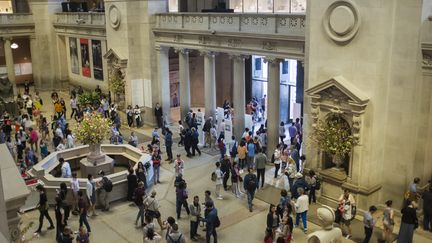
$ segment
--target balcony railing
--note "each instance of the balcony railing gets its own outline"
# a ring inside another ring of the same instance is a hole
[[[30,13],[16,13],[14,14],[0,14],[0,26],[19,26],[34,25],[33,15]]]
[[[92,26],[97,27],[101,27],[105,28],[105,13],[94,12],[88,13],[90,12],[68,12],[66,13],[56,13],[55,16],[54,24],[59,25],[70,25],[77,26],[82,25],[87,27]]]
[[[161,13],[157,15],[157,23],[156,28],[170,30],[206,31],[215,32],[223,32],[248,33],[253,34],[276,35],[299,37],[305,37],[305,15],[301,14],[263,14],[211,13]]]

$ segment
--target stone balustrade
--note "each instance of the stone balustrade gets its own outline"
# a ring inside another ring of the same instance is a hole
[[[105,18],[105,13],[91,12],[93,13],[85,12],[66,12],[64,13],[56,13],[55,16],[54,21],[54,25],[65,26],[80,26],[80,25],[84,27],[94,27],[105,28],[106,21]]]
[[[27,25],[33,26],[34,24],[33,15],[30,13],[17,13],[13,14],[0,14],[0,27],[17,26],[29,26]]]
[[[182,30],[186,30],[190,32],[195,31],[208,31],[214,34],[218,32],[226,33],[229,32],[268,35],[278,35],[298,37],[305,37],[305,15],[299,14],[239,14],[235,13],[231,14],[223,13],[161,13],[156,15],[157,17],[157,21],[156,28],[161,29],[170,29],[178,31]]]

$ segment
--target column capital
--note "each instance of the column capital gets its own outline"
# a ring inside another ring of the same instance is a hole
[[[158,52],[164,51],[168,51],[169,47],[156,45],[154,49]]]
[[[229,54],[229,58],[237,61],[244,61],[246,59],[250,58],[250,55],[243,54],[231,53]]]
[[[201,56],[214,57],[217,55],[218,55],[218,53],[213,51],[205,50],[200,50],[199,52]]]
[[[283,61],[284,59],[276,57],[274,57],[268,56],[270,57],[264,57],[264,62],[266,62],[270,64],[277,64]]]
[[[9,41],[9,42],[12,41],[12,37],[4,37],[0,38],[0,39],[4,41],[4,42]]]
[[[190,50],[185,48],[174,48],[175,53],[178,53],[186,55],[189,54]]]

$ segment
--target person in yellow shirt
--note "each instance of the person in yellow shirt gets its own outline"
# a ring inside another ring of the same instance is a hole
[[[242,170],[244,168],[246,157],[247,151],[247,147],[245,141],[242,139],[240,143],[237,148],[237,153],[239,162],[239,166]]]
[[[55,101],[54,104],[54,108],[57,118],[60,118],[62,114],[63,110],[63,108],[60,102],[59,101]]]

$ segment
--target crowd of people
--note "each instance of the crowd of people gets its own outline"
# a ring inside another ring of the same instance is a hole
[[[264,242],[292,242],[294,227],[300,228],[300,220],[304,234],[308,232],[307,217],[309,205],[316,202],[316,192],[321,186],[321,180],[313,170],[305,170],[306,156],[301,154],[303,136],[301,122],[298,118],[288,126],[282,121],[279,127],[279,143],[274,151],[268,151],[267,124],[260,114],[264,114],[266,107],[266,96],[261,99],[253,99],[245,109],[255,115],[254,121],[260,124],[246,129],[240,138],[231,137],[230,142],[226,142],[225,133],[225,120],[217,121],[212,117],[199,121],[203,115],[195,113],[191,110],[178,124],[180,140],[177,146],[183,146],[187,157],[201,155],[199,144],[199,128],[204,134],[204,147],[211,151],[219,150],[220,155],[211,176],[215,185],[214,194],[217,200],[223,200],[229,191],[237,198],[246,198],[248,208],[251,213],[254,209],[253,201],[256,191],[265,187],[266,166],[270,161],[274,167],[273,180],[283,181],[284,188],[280,192],[280,200],[278,204],[269,206]],[[135,225],[143,228],[143,242],[159,242],[163,238],[168,242],[186,242],[186,238],[178,224],[181,219],[182,207],[187,212],[190,223],[190,240],[197,241],[202,238],[198,231],[199,224],[205,228],[205,242],[217,242],[217,229],[220,225],[218,212],[211,196],[211,191],[205,190],[203,202],[197,194],[191,196],[184,176],[185,164],[180,153],[173,157],[173,133],[165,123],[161,106],[157,104],[154,110],[157,126],[152,133],[152,140],[147,147],[141,146],[141,151],[151,154],[151,162],[137,164],[128,168],[127,185],[127,199],[137,207],[137,215],[134,219]],[[124,144],[118,107],[97,87],[95,92],[100,94],[100,102],[93,104],[80,104],[77,97],[83,93],[81,86],[70,93],[70,113],[68,117],[65,101],[54,91],[51,96],[54,109],[49,121],[41,111],[44,103],[38,92],[32,95],[26,85],[23,95],[18,95],[17,101],[21,112],[20,116],[14,117],[7,113],[3,113],[0,134],[0,143],[6,143],[24,177],[27,170],[49,154],[50,148],[57,151],[75,147],[74,135],[69,125],[72,119],[76,122],[80,122],[86,112],[96,112],[111,120],[111,133],[109,141],[113,144]],[[114,186],[102,170],[96,175],[88,175],[85,190],[81,190],[76,173],[72,171],[69,163],[60,157],[58,168],[54,175],[70,179],[70,185],[62,183],[55,198],[55,223],[48,213],[48,200],[45,189],[41,184],[36,187],[40,195],[38,207],[40,213],[39,225],[35,233],[41,233],[45,217],[49,223],[48,230],[57,229],[56,238],[58,242],[89,242],[91,231],[89,219],[96,216],[96,204],[101,205],[102,211],[110,211],[109,195]],[[432,187],[421,195],[417,192],[418,177],[410,187],[402,213],[402,221],[398,242],[412,242],[413,233],[418,224],[415,212],[419,198],[424,198],[424,229],[429,231],[432,214]],[[168,162],[173,164],[175,173],[176,217],[168,216],[164,222],[157,194],[157,185],[160,181],[163,148]],[[350,223],[356,214],[356,203],[352,194],[346,189],[339,199],[339,207],[335,210],[337,220],[347,239],[352,235]],[[392,201],[388,200],[384,210],[383,223],[384,227],[382,239],[391,243],[394,223],[394,212],[392,208]],[[374,215],[378,208],[372,205],[364,215],[365,242],[369,242],[377,220]],[[140,107],[127,106],[126,112],[127,126],[139,128],[143,124]],[[68,222],[71,213],[78,216],[79,230],[74,234]],[[127,143],[135,147],[139,147],[138,136],[132,130]],[[224,101],[225,119],[231,119],[230,102]],[[65,199],[69,190],[73,196],[72,204]],[[148,172],[151,168],[155,172],[152,181],[148,177]],[[156,230],[155,220],[161,230]],[[159,234],[165,230],[164,238]],[[96,181],[93,176],[101,176]],[[198,125],[204,121],[202,128]]]

